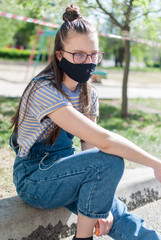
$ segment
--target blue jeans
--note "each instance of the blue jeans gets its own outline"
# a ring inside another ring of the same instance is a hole
[[[57,142],[52,147],[48,144],[45,146],[43,141],[34,144],[27,156],[23,157],[16,156],[13,175],[18,195],[27,203],[37,208],[52,209],[63,206],[67,208],[75,214],[80,213],[91,218],[107,218],[110,210],[114,217],[114,223],[109,235],[116,240],[161,240],[161,236],[154,231],[148,229],[144,226],[144,222],[139,216],[128,213],[125,204],[116,198],[115,193],[118,184],[122,176],[124,169],[124,162],[122,158],[112,155],[104,153],[96,148],[88,150],[75,154],[72,145],[72,138],[73,136],[62,130]],[[17,154],[18,152],[18,146],[13,144],[12,137],[11,139],[11,145],[14,149]]]

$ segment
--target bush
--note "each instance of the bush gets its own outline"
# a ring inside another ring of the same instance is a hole
[[[161,66],[160,67],[160,62],[158,61],[146,60],[145,63],[147,67],[149,67],[160,68]]]
[[[31,50],[25,49],[22,50],[14,48],[1,48],[0,51],[0,58],[8,59],[23,60],[28,60],[31,54]],[[41,59],[43,54],[43,60],[47,60],[48,56],[48,53],[46,53],[42,52],[40,58]],[[33,57],[35,60],[38,53],[38,51],[35,51],[34,53],[34,57]]]

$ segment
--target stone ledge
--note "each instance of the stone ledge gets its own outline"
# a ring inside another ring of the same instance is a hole
[[[13,197],[0,200],[0,224],[1,240],[29,240],[28,236],[32,233],[32,240],[38,239],[36,234],[39,232],[47,236],[48,233],[54,235],[55,240],[62,239],[66,238],[74,234],[76,225],[77,217],[76,215],[72,214],[65,208],[60,208],[52,210],[47,210],[37,209],[30,206],[25,203],[18,197]],[[131,210],[144,205],[147,203],[161,198],[161,184],[154,178],[153,171],[149,168],[140,168],[134,169],[126,170],[117,190],[116,195],[125,202],[130,210]],[[40,239],[46,239],[45,237]]]
[[[45,230],[42,228],[48,228],[46,231],[53,227],[53,234],[55,234],[55,240],[57,239],[64,238],[73,234],[75,230],[76,220],[77,219],[76,215],[72,214],[65,208],[60,208],[52,210],[48,210],[38,209],[34,208],[23,202],[20,198],[16,196],[17,197],[13,197],[0,200],[0,231],[1,235],[0,240],[20,240],[28,236],[32,232],[39,227],[39,231]],[[61,237],[60,235],[61,232]]]

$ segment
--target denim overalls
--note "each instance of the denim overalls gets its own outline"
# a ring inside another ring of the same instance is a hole
[[[124,170],[124,162],[122,158],[112,155],[104,153],[96,148],[84,151],[74,154],[73,142],[72,141],[73,136],[61,129],[61,133],[54,146],[48,144],[45,146],[43,141],[35,143],[30,150],[29,154],[23,158],[16,155],[13,174],[14,181],[19,197],[29,204],[37,208],[52,209],[63,206],[67,208],[75,214],[80,213],[91,218],[107,218],[110,210],[114,217],[114,224],[109,234],[113,239],[120,240],[161,240],[161,236],[159,234],[152,230],[147,229],[144,225],[144,221],[139,216],[127,213],[126,205],[115,197],[115,193],[116,189]],[[13,133],[10,139],[10,144],[17,154],[19,148],[16,140],[17,136]]]

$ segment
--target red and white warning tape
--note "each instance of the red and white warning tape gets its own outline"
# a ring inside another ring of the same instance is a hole
[[[60,27],[56,24],[49,22],[38,19],[29,18],[24,16],[17,15],[10,13],[0,11],[0,16],[2,16],[8,18],[16,19],[22,21],[28,22],[41,25],[48,26],[53,28],[57,28]]]
[[[42,25],[54,28],[58,28],[59,26],[56,24],[50,22],[42,21],[44,20],[30,18],[23,16],[17,15],[10,13],[0,11],[0,16],[8,18],[16,19],[22,21],[24,21],[40,25]],[[100,36],[103,36],[109,38],[113,38],[125,40],[133,41],[144,44],[148,45],[152,47],[156,47],[161,48],[161,44],[156,42],[151,41],[143,39],[137,39],[133,37],[128,37],[120,36],[112,34],[103,34],[99,33]]]
[[[144,39],[139,39],[132,37],[125,37],[112,34],[101,34],[99,33],[100,36],[103,36],[109,38],[114,38],[119,39],[132,41],[148,45],[152,47],[156,47],[161,48],[161,44],[159,43]]]

